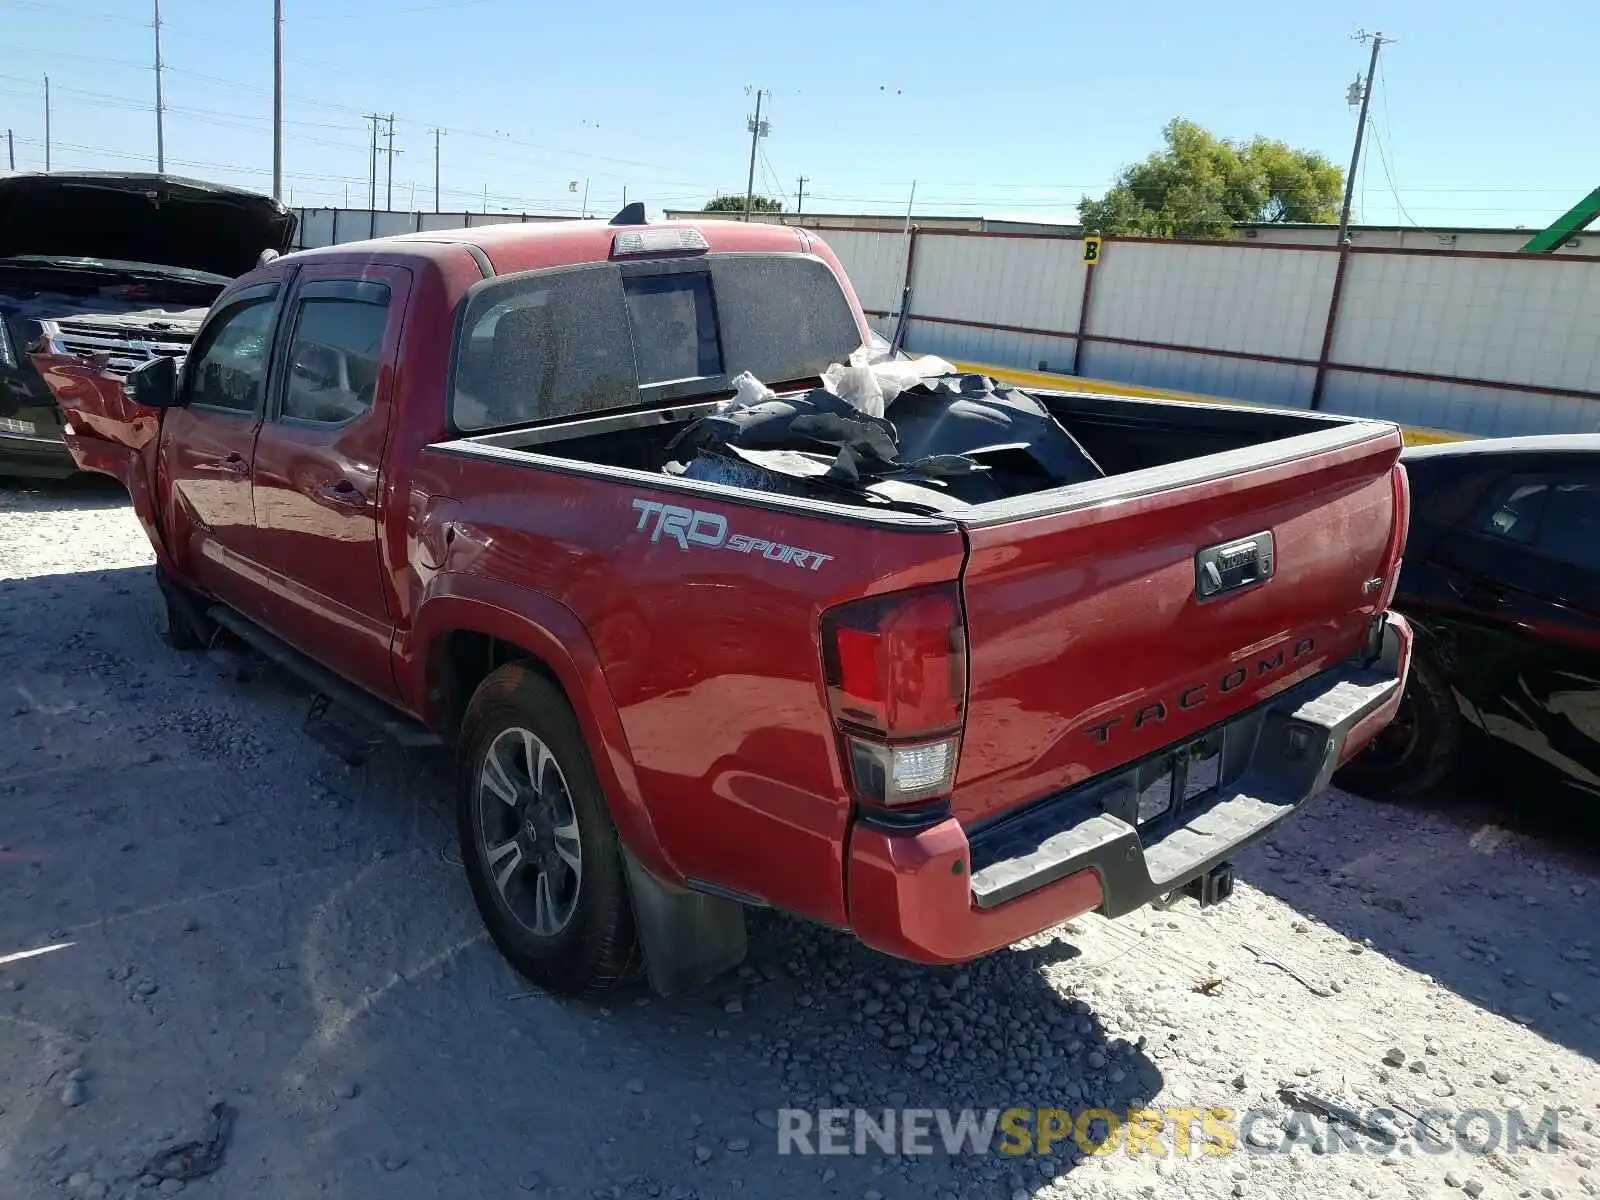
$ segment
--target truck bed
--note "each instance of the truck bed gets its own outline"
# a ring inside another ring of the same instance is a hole
[[[1390,423],[1306,411],[1130,398],[1097,393],[1029,390],[1102,467],[1106,478],[985,504],[952,519],[964,524],[986,524],[1082,506],[1232,474],[1333,449],[1392,432]],[[720,486],[667,477],[663,472],[674,456],[667,447],[689,421],[715,409],[714,403],[660,407],[497,432],[439,443],[437,449],[526,459],[547,465],[571,464],[645,474],[651,483],[718,492]],[[746,489],[746,498],[752,502],[803,506],[844,507]]]
[[[1382,613],[1403,542],[1405,501],[1398,428],[1388,423],[1308,412],[1031,391],[1098,462],[1104,477],[935,514],[745,489],[665,475],[669,442],[685,423],[714,406],[662,408],[503,432],[436,445],[434,451],[625,484],[625,495],[644,493],[654,510],[708,517],[708,528],[739,529],[763,511],[771,542],[806,544],[832,522],[959,532],[965,552],[958,570],[970,663],[967,722],[951,811],[972,828],[1210,730],[1357,654]],[[676,545],[666,558],[686,581],[724,565],[707,558],[676,559]],[[853,570],[873,572],[874,543],[853,537],[844,544],[862,548]],[[1215,586],[1204,577],[1220,561]]]

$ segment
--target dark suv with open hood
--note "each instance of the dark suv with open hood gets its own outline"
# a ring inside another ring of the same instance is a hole
[[[151,357],[184,357],[207,308],[230,280],[256,267],[264,250],[287,251],[295,230],[295,216],[281,204],[265,196],[208,183],[153,174],[57,173],[0,177],[0,474],[62,477],[76,470],[61,437],[63,423],[57,399],[88,372],[122,375]]]

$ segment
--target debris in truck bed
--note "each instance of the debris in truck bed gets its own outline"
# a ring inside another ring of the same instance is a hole
[[[688,425],[667,447],[679,459],[667,470],[685,477],[795,495],[946,511],[1100,477],[1105,474],[1072,435],[1032,396],[977,375],[950,373],[924,378],[918,371],[949,368],[942,360],[916,360],[908,371],[890,372],[879,394],[893,395],[883,416],[873,414],[864,399],[862,374],[902,365],[899,361],[828,372],[836,387],[778,397],[747,372],[735,380],[738,396]]]

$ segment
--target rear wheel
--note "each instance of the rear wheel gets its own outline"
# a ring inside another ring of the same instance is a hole
[[[620,845],[577,719],[559,689],[535,670],[511,663],[492,673],[476,691],[463,721],[457,785],[458,835],[475,902],[498,949],[521,974],[543,987],[569,994],[596,994],[635,975],[640,960]]]
[[[1441,668],[1423,652],[1414,653],[1406,686],[1398,711],[1390,724],[1334,777],[1337,785],[1372,798],[1399,799],[1414,796],[1442,784],[1459,764],[1465,740],[1465,724]]]

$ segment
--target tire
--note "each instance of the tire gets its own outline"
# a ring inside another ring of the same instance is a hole
[[[162,639],[169,647],[179,651],[194,651],[204,649],[210,644],[209,631],[197,627],[191,613],[200,607],[200,600],[185,594],[161,567],[156,566],[156,580],[164,601],[165,613],[165,625],[161,633]]]
[[[476,905],[497,948],[519,973],[543,988],[568,995],[596,995],[637,976],[642,963],[618,838],[577,719],[560,688],[527,665],[512,663],[495,670],[477,689],[463,718],[457,772],[457,822],[461,853]]]
[[[1414,652],[1405,692],[1395,718],[1375,739],[1335,775],[1336,785],[1375,799],[1402,799],[1415,796],[1441,785],[1460,764],[1466,738],[1466,726],[1441,667],[1423,652]]]

